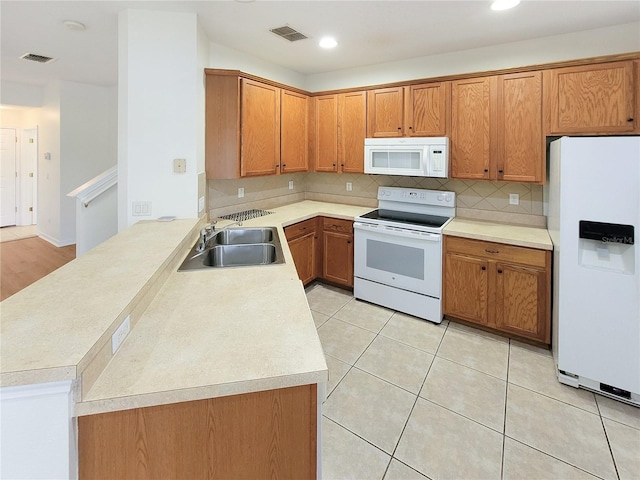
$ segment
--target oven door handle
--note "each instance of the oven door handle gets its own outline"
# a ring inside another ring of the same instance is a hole
[[[403,238],[408,238],[425,241],[437,242],[441,242],[441,234],[431,233],[393,227],[379,225],[367,224],[359,222],[354,222],[353,226],[354,230],[358,230],[362,232],[374,232],[380,234]]]

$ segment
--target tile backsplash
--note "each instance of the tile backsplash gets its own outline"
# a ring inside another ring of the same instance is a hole
[[[454,191],[457,195],[457,215],[469,218],[538,226],[545,226],[545,218],[543,214],[543,186],[523,183],[479,181],[376,175],[319,173],[311,172],[286,175],[261,177],[235,180],[209,180],[207,185],[209,213],[211,217],[253,208],[272,208],[304,199],[354,204],[374,207],[378,204],[376,198],[378,186],[389,186]],[[519,194],[519,205],[509,205],[509,194]],[[238,188],[244,188],[244,198],[238,198]],[[352,191],[346,191],[346,183],[352,183]],[[293,181],[294,189],[288,189],[289,181]]]

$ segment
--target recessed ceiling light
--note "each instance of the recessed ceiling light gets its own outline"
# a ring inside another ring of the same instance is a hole
[[[328,49],[333,48],[337,46],[337,41],[332,37],[323,37],[319,42],[319,46],[323,48]]]
[[[495,0],[491,5],[491,9],[496,11],[505,10],[512,8],[516,6],[520,3],[520,0]]]
[[[64,20],[63,23],[67,29],[74,31],[82,31],[86,30],[86,26],[82,23],[77,21],[71,20]]]

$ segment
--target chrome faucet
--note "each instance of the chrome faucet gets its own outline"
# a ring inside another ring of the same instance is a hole
[[[203,227],[200,232],[200,237],[196,248],[196,252],[199,253],[203,252],[206,248],[207,244],[211,238],[220,232],[230,227],[237,225],[242,227],[242,222],[240,221],[232,223],[221,228],[216,231],[215,226],[218,220],[213,220],[210,224]]]

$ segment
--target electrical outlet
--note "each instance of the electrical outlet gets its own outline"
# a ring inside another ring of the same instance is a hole
[[[292,179],[290,182],[289,180],[288,188],[291,190],[295,189],[294,188],[294,183]]]
[[[346,182],[346,191],[352,191],[353,187],[352,189],[352,182]]]
[[[198,211],[201,212],[204,210],[205,202],[205,197],[203,196],[199,198],[198,205]]]
[[[245,189],[243,187],[239,187],[241,188],[238,188],[238,198],[243,198],[245,193]]]
[[[129,333],[130,331],[130,315],[128,315],[121,324],[116,331],[112,336],[112,354],[114,354],[119,348]]]
[[[186,159],[174,159],[174,163],[173,168],[174,173],[186,173]]]
[[[519,194],[509,194],[509,204],[512,205],[519,205]]]

